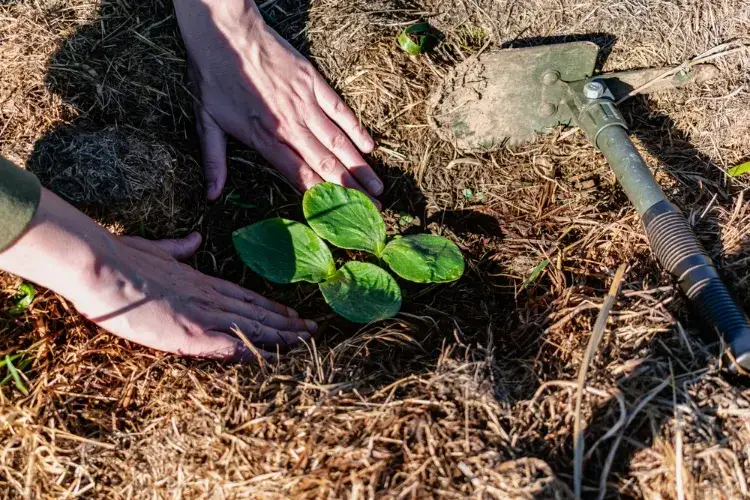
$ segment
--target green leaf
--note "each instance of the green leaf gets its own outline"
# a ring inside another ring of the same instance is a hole
[[[346,249],[363,250],[380,256],[385,246],[386,235],[384,222],[376,206],[366,195],[357,190],[343,187],[333,183],[326,182],[317,185],[305,193],[303,200],[303,209],[306,220],[317,234],[337,246]]]
[[[11,362],[22,356],[22,354],[18,353],[20,354],[14,354],[8,358],[7,354],[5,359],[0,359],[0,368],[4,367],[7,363],[9,358]]]
[[[294,221],[275,217],[240,229],[233,233],[234,246],[245,264],[261,276],[271,281],[284,284],[304,281],[317,283],[336,273],[335,264],[330,251],[324,241],[305,225]]]
[[[736,166],[729,169],[727,173],[731,177],[736,177],[745,173],[750,172],[750,161],[748,161]]]
[[[20,385],[16,384],[16,381],[11,372],[4,379],[0,380],[0,387],[5,385],[12,380],[14,380],[14,385],[22,392],[27,389],[25,385],[19,376]],[[22,358],[17,367],[14,366],[15,372],[23,372],[32,364],[32,360],[27,358]],[[1,366],[5,366],[7,360],[0,360]],[[12,360],[14,360],[21,355],[14,355],[9,358]],[[20,374],[18,373],[15,374],[18,375]],[[10,372],[10,368],[8,371]]]
[[[523,283],[519,292],[526,288],[537,279],[542,272],[550,263],[549,259],[545,259],[533,269],[531,273]]]
[[[397,43],[401,49],[410,55],[417,55],[431,51],[440,44],[442,38],[442,34],[428,23],[423,21],[410,26],[404,29],[397,38]]]
[[[334,275],[326,281],[318,285],[326,301],[337,314],[355,323],[368,323],[392,317],[399,312],[401,304],[401,292],[399,286],[390,274],[374,264],[352,261],[346,264]]]
[[[471,188],[467,188],[462,191],[464,197],[467,201],[482,202],[484,201],[484,195],[482,191],[474,192]]]
[[[11,360],[10,356],[6,355],[5,360],[7,368],[12,378],[17,389],[23,393],[24,395],[28,395],[28,390],[22,380],[18,371]]]
[[[463,257],[458,247],[451,241],[440,236],[428,234],[418,234],[392,240],[386,247],[382,257],[396,274],[405,279],[420,283],[441,283],[454,281],[461,277],[465,268]]]
[[[232,204],[241,208],[251,209],[257,206],[253,204],[248,202],[243,201],[239,193],[233,193],[226,196],[226,201]]]
[[[422,53],[422,48],[419,43],[414,41],[408,33],[404,30],[399,35],[397,39],[400,48],[405,52],[410,55],[418,55]]]
[[[402,227],[411,225],[414,221],[415,217],[409,214],[404,212],[400,212],[398,222],[399,226],[403,226]]]
[[[36,295],[36,291],[33,285],[28,283],[24,283],[19,286],[15,304],[9,310],[9,314],[16,316],[22,314],[26,311],[33,301]]]

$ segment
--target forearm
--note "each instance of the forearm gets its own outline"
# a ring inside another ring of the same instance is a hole
[[[0,269],[19,276],[68,297],[77,297],[86,292],[93,282],[96,274],[115,252],[115,240],[108,231],[46,189],[42,189],[40,202],[32,221],[20,237],[10,246],[0,253]]]
[[[177,12],[186,14],[192,12],[197,16],[204,13],[207,10],[213,12],[219,12],[236,21],[246,22],[252,24],[263,21],[262,15],[254,0],[235,0],[231,1],[221,0],[172,0]]]
[[[206,36],[205,29],[218,29],[228,41],[230,37],[236,40],[236,26],[243,26],[243,38],[247,41],[251,41],[258,32],[266,26],[261,13],[253,0],[236,0],[232,1],[220,0],[173,0],[177,19],[186,45],[195,49],[200,53],[212,55],[211,47],[205,47],[205,43],[210,42],[212,37]],[[206,23],[206,17],[210,17],[212,22]]]

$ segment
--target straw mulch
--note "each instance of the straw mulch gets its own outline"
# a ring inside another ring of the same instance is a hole
[[[600,44],[604,71],[679,64],[729,41],[739,48],[750,42],[750,10],[742,0],[669,2],[617,0],[605,3],[583,1],[399,0],[264,1],[266,19],[313,60],[374,134],[380,146],[370,159],[386,182],[385,215],[391,233],[431,230],[448,236],[461,246],[467,260],[467,275],[452,285],[407,287],[403,312],[397,318],[359,329],[339,319],[328,319],[314,339],[271,366],[230,366],[163,355],[114,338],[80,317],[63,298],[44,290],[22,317],[0,312],[0,355],[23,351],[34,363],[26,370],[28,397],[7,383],[0,390],[0,497],[211,498],[572,498],[575,381],[594,322],[618,265],[628,264],[621,293],[588,376],[582,408],[585,448],[583,491],[585,497],[690,498],[740,498],[749,496],[750,394],[745,382],[722,375],[716,338],[699,336],[696,319],[654,260],[637,217],[602,158],[580,134],[559,133],[519,149],[469,156],[440,141],[427,125],[424,102],[452,65],[482,50],[587,38]],[[183,50],[169,1],[43,0],[0,5],[0,152],[40,174],[48,185],[117,231],[163,237],[200,229],[207,241],[192,265],[293,305],[308,317],[326,316],[328,309],[313,287],[272,286],[243,269],[231,246],[231,230],[270,216],[299,217],[299,197],[252,152],[236,144],[230,147],[230,178],[225,194],[238,193],[256,208],[204,202]],[[635,141],[664,189],[686,214],[746,309],[750,310],[747,177],[728,178],[726,169],[750,158],[750,51],[741,48],[715,59],[722,78],[708,84],[628,100],[622,107]],[[445,34],[445,43],[432,55],[413,59],[400,51],[393,40],[402,28],[424,17]],[[21,280],[4,275],[0,301],[6,311]],[[544,259],[550,261],[533,282],[527,279]]]

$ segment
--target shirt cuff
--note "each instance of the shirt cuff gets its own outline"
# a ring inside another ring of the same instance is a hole
[[[12,245],[24,232],[35,215],[41,196],[41,186],[37,177],[31,173],[16,166],[7,160],[0,156],[0,252]]]

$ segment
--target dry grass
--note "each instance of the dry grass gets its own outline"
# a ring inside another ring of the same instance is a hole
[[[748,496],[750,392],[743,383],[720,375],[716,343],[701,341],[681,299],[652,258],[638,220],[601,157],[579,136],[551,137],[518,150],[469,157],[438,140],[426,125],[424,100],[448,68],[484,47],[515,46],[587,33],[608,50],[604,70],[678,64],[729,40],[749,41],[750,11],[744,2],[561,1],[458,0],[449,8],[437,0],[314,0],[309,11],[291,0],[268,3],[267,12],[283,33],[308,52],[379,139],[373,160],[386,181],[385,214],[391,232],[430,229],[455,239],[468,257],[468,275],[453,285],[407,288],[404,315],[360,331],[340,320],[330,320],[312,342],[270,368],[228,366],[164,356],[111,337],[80,318],[63,299],[44,291],[24,317],[1,316],[0,354],[25,349],[34,361],[28,398],[6,386],[0,393],[0,488],[9,497],[54,498],[74,494],[118,498],[164,497],[337,498],[388,497],[571,498],[576,377],[598,311],[618,265],[629,264],[621,293],[588,376],[581,407],[585,444],[583,494],[648,498],[740,498]],[[199,175],[189,121],[190,100],[184,85],[184,58],[169,4],[74,0],[44,0],[0,6],[0,104],[2,152],[23,163],[70,128],[90,134],[104,129],[158,146],[130,171],[150,171],[145,165],[176,169],[191,187],[164,211],[157,205],[114,207],[109,216],[131,223],[137,211],[153,210],[147,230],[156,237],[198,228],[207,236],[205,250],[195,262],[202,270],[245,284],[316,316],[327,310],[312,288],[270,287],[242,269],[230,246],[231,230],[275,213],[296,217],[298,198],[250,152],[233,148],[229,188],[254,201],[258,208],[241,210],[223,202],[206,206],[194,179]],[[718,60],[722,81],[633,100],[622,106],[637,143],[665,190],[685,212],[745,306],[749,310],[747,179],[725,177],[725,168],[747,159],[750,139],[750,54],[746,51]],[[398,51],[393,41],[400,28],[425,16],[446,34],[446,44],[433,56],[413,59]],[[551,261],[537,282],[520,290],[531,269],[547,257]],[[397,224],[401,211],[417,216],[412,226]],[[4,295],[9,301],[17,281],[7,276]]]
[[[103,222],[129,228],[149,227],[167,233],[176,232],[189,196],[199,190],[199,177],[178,163],[176,152],[170,146],[142,137],[135,131],[124,132],[116,127],[109,127],[91,132],[60,127],[48,136],[40,139],[37,147],[25,165],[38,176],[44,186]]]

